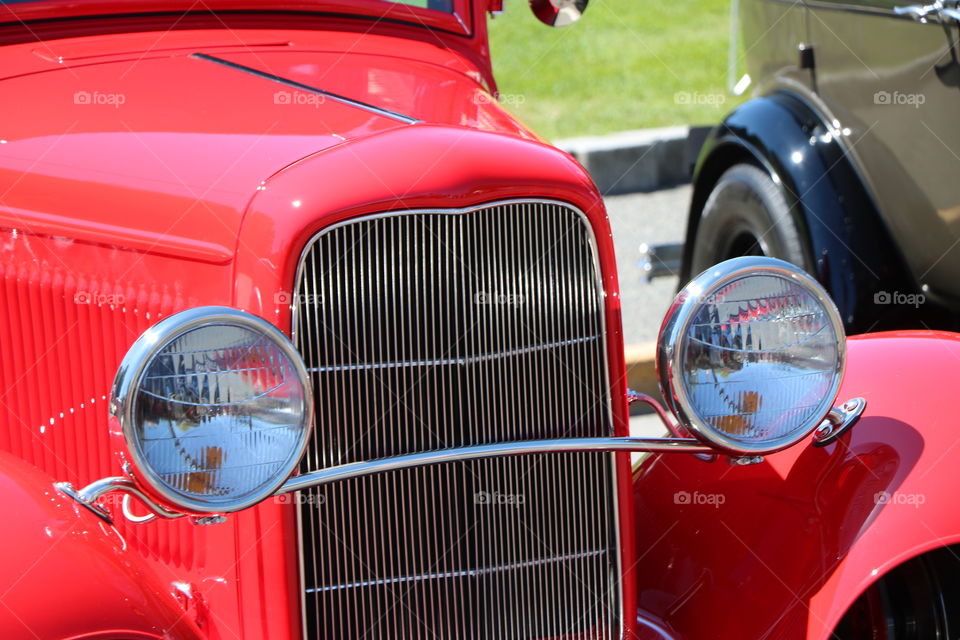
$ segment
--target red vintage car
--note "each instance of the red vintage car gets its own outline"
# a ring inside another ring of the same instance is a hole
[[[904,333],[844,339],[841,318],[820,284],[788,264],[769,258],[739,258],[703,272],[682,291],[663,323],[658,364],[667,408],[626,389],[616,268],[603,201],[585,171],[569,156],[545,144],[497,104],[484,22],[498,0],[92,1],[45,0],[0,5],[0,503],[8,521],[0,534],[0,634],[4,638],[322,638],[387,637],[584,638],[947,638],[957,634],[960,516],[954,506],[956,429],[944,393],[960,359],[960,338],[952,334]],[[647,401],[664,419],[663,437],[630,435],[627,404]],[[584,1],[533,2],[538,17],[557,25],[574,20]]]

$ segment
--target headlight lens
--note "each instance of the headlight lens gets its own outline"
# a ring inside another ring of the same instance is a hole
[[[729,260],[701,274],[679,294],[661,329],[658,362],[661,390],[676,415],[696,436],[737,455],[769,453],[791,445],[810,434],[828,413],[836,397],[844,368],[844,334],[839,312],[820,285],[796,267],[777,259],[752,257]]]
[[[222,513],[247,508],[272,494],[297,466],[312,428],[312,401],[308,378],[299,355],[283,334],[266,322],[247,313],[220,307],[192,309],[165,319],[146,332],[129,351],[118,372],[111,405],[114,415],[119,419],[139,479],[172,504],[190,511]]]

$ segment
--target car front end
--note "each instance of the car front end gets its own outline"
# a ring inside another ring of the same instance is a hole
[[[142,333],[160,342],[166,322],[215,307],[249,315],[289,336],[307,377],[299,398],[312,398],[309,439],[303,403],[293,477],[370,460],[505,442],[626,435],[626,408],[616,275],[603,203],[585,172],[568,156],[542,143],[497,104],[471,38],[399,23],[394,16],[297,14],[248,15],[238,11],[71,19],[35,27],[64,34],[5,46],[8,74],[4,112],[4,338],[19,345],[4,372],[10,453],[50,473],[67,496],[109,478],[130,477],[137,482],[80,510],[103,520],[184,604],[184,620],[208,637],[331,637],[416,634],[428,629],[548,637],[574,633],[613,638],[624,633],[631,561],[626,503],[630,475],[628,454],[567,451],[515,457],[497,456],[389,471],[271,497],[277,482],[250,499],[231,500],[229,491],[267,468],[286,396],[252,393],[257,374],[279,382],[298,372],[264,365],[281,357],[271,351],[213,371],[228,353],[261,351],[243,340],[263,327],[222,322],[161,352],[132,348]],[[256,428],[248,410],[271,426],[245,436],[246,448],[226,450],[218,430]],[[390,10],[472,23],[477,16],[397,6]],[[164,430],[183,433],[196,431],[172,452],[161,452]],[[141,375],[134,392],[113,385],[118,371]],[[143,446],[125,446],[138,423]],[[47,3],[26,3],[27,22]],[[171,503],[203,488],[204,498]]]
[[[0,157],[0,503],[17,525],[0,538],[7,588],[0,597],[0,627],[8,638],[292,638],[403,637],[632,638],[826,636],[870,579],[863,573],[877,557],[853,542],[875,521],[893,531],[905,521],[880,507],[899,500],[896,488],[923,486],[917,475],[899,475],[890,461],[918,459],[889,375],[881,380],[884,339],[853,342],[862,362],[843,380],[848,355],[842,317],[818,281],[779,259],[743,258],[712,266],[686,285],[666,315],[658,344],[658,370],[666,406],[626,389],[619,293],[611,232],[601,196],[583,167],[530,132],[496,102],[483,21],[498,2],[311,2],[270,7],[225,0],[198,10],[174,2],[137,4],[33,2],[5,5],[0,35]],[[629,432],[629,403],[640,401],[660,414],[665,434],[650,438]],[[551,25],[574,21],[585,1],[534,1],[535,15]],[[894,336],[885,350],[933,354],[945,336]],[[741,592],[774,603],[760,614],[741,616],[734,602]],[[843,533],[803,547],[818,514]],[[887,503],[851,510],[877,491],[889,492]],[[852,597],[833,607],[830,589],[852,586]],[[849,471],[864,461],[878,482]],[[817,623],[790,626],[806,611]]]

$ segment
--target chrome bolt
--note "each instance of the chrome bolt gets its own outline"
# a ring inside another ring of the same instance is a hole
[[[828,420],[824,420],[824,422],[816,429],[815,436],[818,439],[823,439],[829,437],[833,432],[833,426],[832,422]]]

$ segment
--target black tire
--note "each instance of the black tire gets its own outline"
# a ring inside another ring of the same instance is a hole
[[[871,585],[845,614],[831,638],[838,640],[922,640],[942,638],[956,638],[960,620],[960,579],[958,575],[957,545],[938,549],[900,565]]]
[[[808,272],[812,272],[812,265],[804,246],[803,237],[780,188],[762,169],[750,164],[737,164],[725,171],[715,185],[702,210],[692,252],[690,277],[694,277],[711,266],[728,259],[741,256],[760,255],[778,258],[792,263]]]

